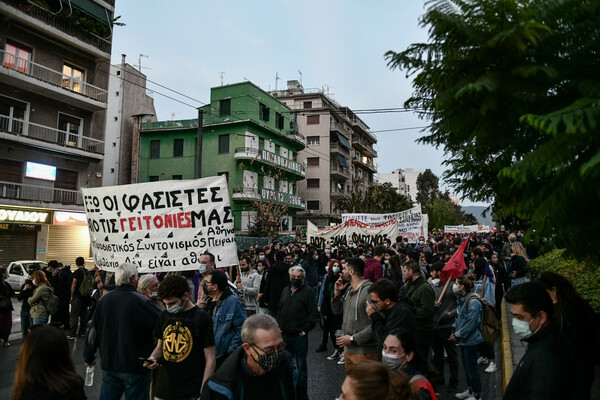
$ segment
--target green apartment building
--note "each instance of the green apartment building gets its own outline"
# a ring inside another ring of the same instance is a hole
[[[305,148],[304,138],[295,131],[294,117],[289,108],[249,81],[212,88],[210,104],[203,107],[203,123],[201,169],[202,177],[220,175],[226,175],[237,233],[245,233],[257,214],[255,201],[274,201],[289,206],[281,222],[280,231],[290,231],[294,229],[296,212],[306,209],[304,202],[297,193],[297,182],[305,178],[304,166],[297,162],[298,151]],[[184,179],[194,179],[196,166],[196,149],[198,134],[198,119],[154,122],[141,124],[139,144],[138,182]]]

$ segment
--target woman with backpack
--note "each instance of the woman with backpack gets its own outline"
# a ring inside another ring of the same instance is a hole
[[[461,350],[461,360],[465,371],[468,388],[464,391],[455,395],[456,399],[471,400],[480,399],[482,391],[482,384],[478,366],[478,345],[483,342],[483,338],[480,329],[483,319],[483,309],[482,305],[474,291],[475,276],[471,274],[459,276],[453,286],[453,291],[459,295],[459,309],[457,318],[454,325],[454,332],[450,337],[449,341],[452,343],[459,343]]]
[[[31,306],[30,313],[32,320],[32,326],[39,325],[45,325],[48,321],[50,314],[51,314],[48,309],[48,303],[52,295],[53,297],[53,290],[50,286],[46,276],[43,271],[38,270],[33,273],[31,277],[33,285],[36,287],[32,295],[28,300],[28,302]]]

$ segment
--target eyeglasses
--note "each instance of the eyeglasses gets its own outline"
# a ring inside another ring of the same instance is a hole
[[[384,300],[372,300],[370,301],[374,304],[376,304],[383,301]]]
[[[274,347],[268,347],[264,349],[255,344],[249,344],[253,347],[257,348],[266,354],[271,354],[285,350],[286,346],[286,342],[281,342],[278,346]]]

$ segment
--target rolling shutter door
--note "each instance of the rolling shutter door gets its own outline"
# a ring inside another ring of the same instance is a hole
[[[90,257],[91,252],[89,235],[87,226],[64,226],[50,225],[49,230],[47,252],[47,260],[57,260],[66,265],[75,266],[75,259],[80,256],[86,258]]]
[[[7,266],[10,262],[18,260],[35,260],[36,254],[36,247],[37,231],[0,231],[0,264]]]

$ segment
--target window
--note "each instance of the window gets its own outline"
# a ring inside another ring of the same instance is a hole
[[[320,179],[316,178],[318,179],[307,179],[307,188],[319,188],[320,186]]]
[[[276,113],[276,128],[279,129],[283,129],[284,127],[284,118],[280,113]]]
[[[319,166],[319,157],[310,157],[308,158],[307,159],[307,166]]]
[[[307,124],[319,124],[319,115],[310,115],[308,116],[307,117]]]
[[[319,200],[310,200],[306,202],[307,208],[309,210],[320,210],[320,204]]]
[[[65,114],[59,113],[58,130],[62,131],[58,133],[58,143],[65,143],[71,146],[79,146],[79,138],[81,134],[83,123],[81,119],[71,116]]]
[[[0,96],[0,130],[21,134],[23,133],[23,125],[25,118],[27,108],[27,104],[10,98]]]
[[[312,107],[312,101],[304,101],[303,108],[307,109],[311,109]]]
[[[229,172],[225,171],[226,172],[218,172],[217,175],[220,176],[225,176],[227,182],[229,182]]]
[[[174,139],[173,157],[182,157],[183,155],[183,151],[184,139]]]
[[[160,140],[151,140],[150,145],[150,158],[151,158],[155,159],[160,158]]]
[[[172,175],[172,180],[182,180],[182,175]]]
[[[264,121],[269,121],[269,118],[270,110],[268,107],[261,103],[259,103],[259,118]]]
[[[220,154],[229,153],[229,134],[225,134],[223,135],[219,135],[219,146],[218,153]]]
[[[231,99],[222,99],[224,100],[220,100],[220,115],[221,117],[226,116],[231,114]]]
[[[319,145],[320,143],[320,137],[318,136],[308,136],[307,139],[307,144],[310,145]]]
[[[31,60],[31,49],[27,48],[26,47],[7,40],[5,50],[4,60],[3,64],[7,67],[18,71],[24,73],[28,73],[29,69],[29,63]]]
[[[64,63],[63,68],[62,87],[73,91],[81,93],[83,89],[82,87],[82,83],[84,79],[84,74],[83,70],[77,68]]]
[[[154,182],[159,181],[159,177],[157,176],[149,176],[149,182]]]

